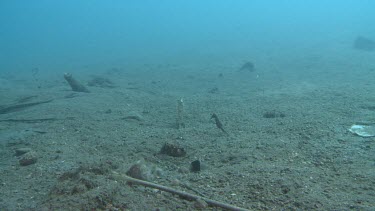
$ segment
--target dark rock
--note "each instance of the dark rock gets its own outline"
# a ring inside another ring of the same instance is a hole
[[[194,160],[196,161],[191,162],[191,171],[194,172],[199,172],[201,169],[201,165],[199,160]]]
[[[245,62],[239,69],[239,71],[243,71],[254,72],[255,70],[255,66],[252,62],[248,61],[249,62]]]
[[[368,51],[372,51],[375,50],[375,43],[374,41],[369,39],[362,36],[359,36],[355,39],[353,47],[358,50]]]
[[[132,165],[128,171],[125,173],[129,176],[133,178],[139,179],[142,180],[146,180],[146,178],[142,172],[142,165],[137,163],[137,164]]]
[[[160,154],[164,154],[175,157],[182,157],[186,155],[186,151],[181,147],[174,144],[166,143],[165,143],[161,149],[160,152]]]
[[[138,161],[130,167],[130,169],[125,173],[129,176],[133,178],[134,178],[147,181],[151,181],[156,178],[159,178],[163,176],[163,171],[159,168],[155,166],[148,164],[143,160],[140,160]]]
[[[33,164],[37,162],[38,156],[36,152],[32,151],[25,153],[21,158],[19,161],[19,162],[21,166],[25,166]]]

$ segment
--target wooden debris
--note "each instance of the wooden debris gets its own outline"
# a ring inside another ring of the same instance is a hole
[[[40,119],[6,119],[0,120],[0,122],[14,122],[29,123],[37,123],[47,121],[55,121],[59,119],[55,118],[42,118]]]
[[[226,210],[235,211],[248,211],[248,209],[237,207],[232,205],[217,201],[207,198],[199,196],[182,191],[150,182],[145,181],[133,178],[129,176],[115,172],[112,172],[112,177],[115,179],[120,180],[124,180],[128,183],[141,185],[147,187],[154,188],[174,194],[178,195],[182,198],[189,200],[201,200],[205,201],[208,205],[216,207],[219,207]]]
[[[0,107],[0,114],[5,114],[20,111],[30,107],[35,106],[37,105],[51,102],[53,100],[45,100],[47,101],[42,101],[30,103],[15,104],[11,105],[5,106]]]

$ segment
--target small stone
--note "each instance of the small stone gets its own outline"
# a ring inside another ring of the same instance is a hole
[[[162,147],[160,151],[160,154],[164,154],[175,157],[182,157],[186,155],[186,153],[185,149],[175,144],[169,143],[165,143]]]
[[[15,154],[16,156],[20,156],[33,150],[30,148],[25,148],[27,147],[23,148],[19,148],[15,149]]]
[[[148,165],[143,159],[138,161],[130,167],[130,169],[125,173],[129,176],[138,179],[148,181],[152,181],[156,176],[154,170],[156,168],[152,167],[154,166]]]
[[[196,161],[191,162],[191,171],[194,172],[199,172],[201,169],[201,165],[199,160],[194,160]]]
[[[30,152],[25,153],[21,158],[19,161],[19,162],[21,166],[25,166],[30,165],[36,163],[38,158],[37,153],[33,151],[28,151]]]
[[[208,207],[207,201],[206,203],[202,198],[201,200],[200,198],[196,200],[194,204],[194,207],[197,209],[204,209]]]
[[[254,72],[256,70],[255,67],[255,65],[251,62],[249,61],[245,63],[240,67],[239,71],[243,71]]]

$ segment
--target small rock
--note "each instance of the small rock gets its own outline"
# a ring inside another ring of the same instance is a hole
[[[27,147],[23,148],[19,148],[15,149],[15,154],[16,156],[20,156],[33,150],[30,148],[25,148]]]
[[[160,154],[164,154],[175,157],[182,157],[186,155],[186,153],[185,149],[175,144],[169,143],[165,143],[162,147],[160,151]]]
[[[138,179],[147,181],[151,181],[156,177],[158,177],[162,175],[162,173],[161,169],[157,168],[154,166],[148,165],[143,159],[138,161],[130,167],[130,169],[125,173],[129,176]]]
[[[30,165],[36,163],[38,158],[37,153],[33,151],[28,151],[30,152],[25,153],[21,158],[19,161],[19,162],[21,166],[25,166]]]
[[[255,67],[255,66],[252,62],[248,61],[249,62],[245,62],[239,69],[239,71],[243,71],[254,72],[256,70]]]
[[[358,50],[369,51],[371,51],[375,50],[375,41],[369,39],[362,36],[359,36],[355,39],[353,47]]]
[[[202,198],[201,200],[200,198],[196,200],[194,204],[194,207],[197,209],[204,209],[208,207],[207,201],[206,203]]]
[[[199,172],[201,169],[201,165],[199,160],[194,160],[196,161],[191,162],[191,171],[194,172]]]

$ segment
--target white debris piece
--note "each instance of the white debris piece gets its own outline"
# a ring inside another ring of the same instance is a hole
[[[350,133],[351,131],[352,133],[362,137],[374,137],[375,135],[375,126],[367,125],[352,125],[349,129]]]

